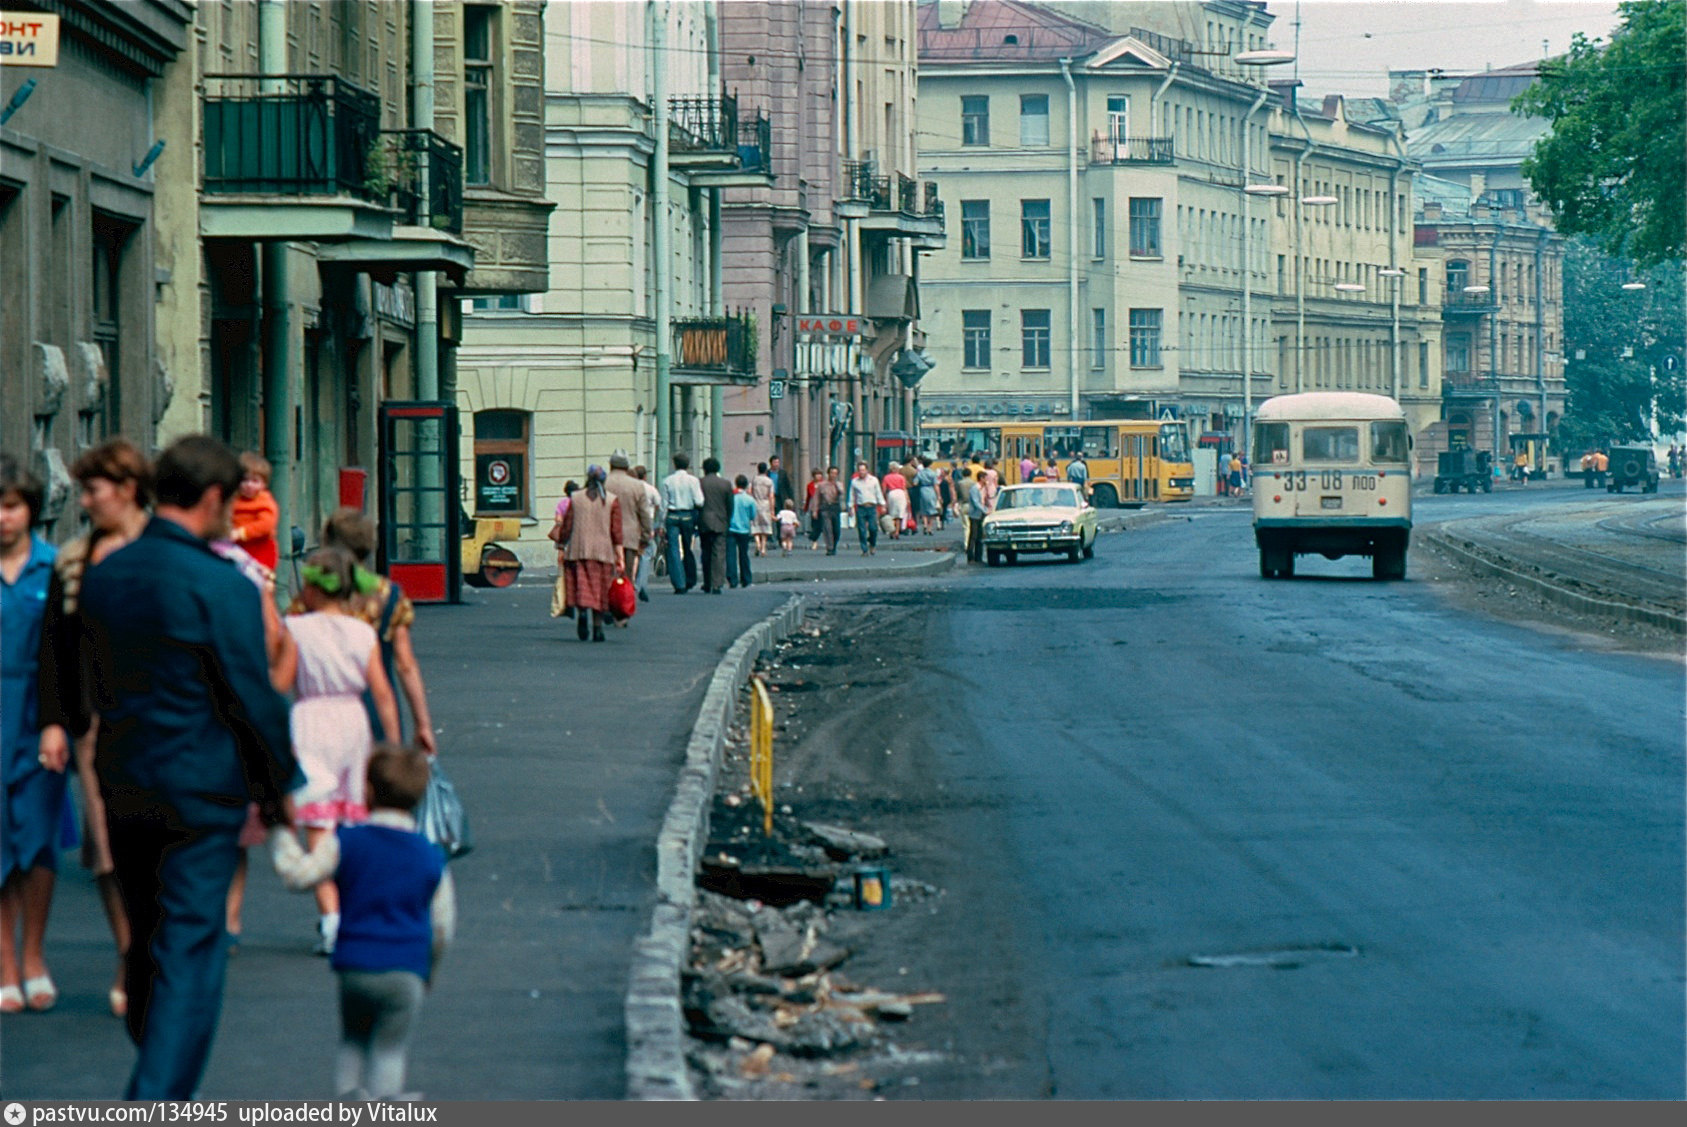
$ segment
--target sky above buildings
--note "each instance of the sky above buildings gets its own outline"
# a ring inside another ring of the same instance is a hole
[[[1615,3],[1591,3],[1580,0],[1301,0],[1269,0],[1268,8],[1276,17],[1271,34],[1277,48],[1295,48],[1297,8],[1300,22],[1298,67],[1305,94],[1314,97],[1336,92],[1360,96],[1386,95],[1388,70],[1441,68],[1451,73],[1468,73],[1535,60],[1567,50],[1574,32],[1581,31],[1590,38],[1607,38],[1620,21]],[[1291,67],[1272,68],[1272,77],[1287,77]]]

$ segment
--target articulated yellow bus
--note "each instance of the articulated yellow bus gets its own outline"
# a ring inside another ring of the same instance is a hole
[[[948,465],[971,458],[995,457],[1002,484],[1021,482],[1021,460],[1031,458],[1042,468],[1052,456],[1063,477],[1073,455],[1081,449],[1088,467],[1091,501],[1098,507],[1114,507],[1160,501],[1186,501],[1194,494],[1194,471],[1183,426],[1151,420],[1098,420],[1073,423],[1016,420],[1012,422],[926,424],[921,427],[921,451],[939,464]]]

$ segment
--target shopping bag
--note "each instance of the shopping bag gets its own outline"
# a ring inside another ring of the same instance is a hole
[[[629,582],[625,575],[616,576],[610,587],[607,595],[608,609],[617,619],[626,620],[634,616],[637,608],[637,597],[633,584]]]
[[[455,859],[468,853],[474,846],[465,809],[453,785],[442,769],[437,756],[432,761],[429,779],[423,798],[415,812],[418,828],[425,838],[441,848],[448,859]]]
[[[563,616],[567,608],[566,587],[566,572],[559,564],[559,570],[553,588],[550,605],[550,616],[554,618]]]

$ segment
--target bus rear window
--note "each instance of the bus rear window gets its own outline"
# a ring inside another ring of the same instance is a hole
[[[1315,462],[1348,464],[1357,463],[1359,459],[1359,434],[1357,426],[1308,426],[1302,431],[1303,460],[1310,463]]]
[[[1371,455],[1373,464],[1391,464],[1404,465],[1409,463],[1410,447],[1406,422],[1397,421],[1385,422],[1375,422],[1371,424]]]
[[[1252,465],[1263,466],[1275,464],[1287,464],[1289,460],[1289,426],[1285,423],[1258,423],[1255,428],[1253,448]]]

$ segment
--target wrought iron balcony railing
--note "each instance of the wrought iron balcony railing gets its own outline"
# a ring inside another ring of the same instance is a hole
[[[375,95],[334,76],[293,74],[283,75],[207,74],[202,106],[204,155],[202,190],[208,194],[265,194],[295,196],[348,195],[383,204],[380,185],[369,181],[369,159],[379,137],[380,101]]]
[[[845,199],[865,202],[871,211],[894,212],[913,217],[942,217],[944,212],[936,182],[922,182],[901,173],[881,176],[876,174],[873,161],[843,161],[842,165]]]
[[[369,184],[399,211],[405,223],[461,234],[463,219],[463,149],[429,130],[383,130],[370,161]],[[426,171],[425,200],[422,172]]]
[[[673,321],[675,367],[685,370],[716,373],[727,376],[746,376],[756,374],[757,344],[753,317],[747,313],[736,313],[724,317],[677,319]]]
[[[1490,290],[1476,293],[1466,293],[1462,285],[1454,284],[1446,286],[1443,298],[1443,312],[1452,314],[1475,315],[1492,312],[1499,308],[1499,296]]]
[[[1442,392],[1444,397],[1456,398],[1463,397],[1490,397],[1497,393],[1498,385],[1493,373],[1465,370],[1448,370],[1443,373],[1442,382]]]
[[[771,123],[766,114],[758,111],[753,120],[741,120],[738,125],[737,153],[741,170],[771,173]]]
[[[672,142],[673,151],[682,154],[715,154],[723,158],[736,159],[739,171],[771,172],[771,123],[766,114],[758,111],[753,117],[741,111],[736,96],[723,94],[717,97],[676,96],[669,99],[670,123],[678,135]]]
[[[1092,138],[1092,164],[1103,165],[1138,164],[1171,164],[1174,160],[1172,138],[1144,137],[1124,137],[1095,133]]]

